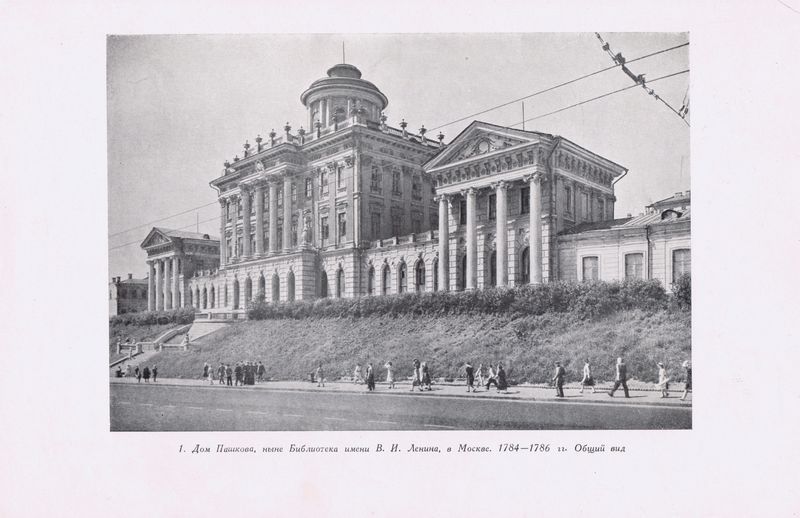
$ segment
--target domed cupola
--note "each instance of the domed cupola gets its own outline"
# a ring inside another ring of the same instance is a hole
[[[311,85],[301,96],[301,101],[308,110],[309,118],[309,127],[313,128],[318,120],[323,128],[334,124],[334,120],[341,122],[355,116],[359,115],[367,120],[378,122],[382,111],[388,104],[388,99],[374,84],[361,78],[362,74],[358,68],[349,64],[337,64],[327,71],[328,77],[316,80]]]

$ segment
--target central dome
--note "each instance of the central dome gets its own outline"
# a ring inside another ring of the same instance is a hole
[[[334,65],[327,72],[327,77],[314,81],[307,90],[302,93],[300,99],[309,112],[309,124],[313,126],[318,120],[324,128],[330,125],[336,120],[341,121],[352,116],[357,111],[364,114],[368,120],[378,121],[381,113],[388,104],[388,98],[372,83],[363,79],[361,71],[354,65],[343,63]]]

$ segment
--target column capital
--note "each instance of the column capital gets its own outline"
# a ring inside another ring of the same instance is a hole
[[[461,195],[463,196],[476,195],[478,189],[475,187],[470,187],[460,191]]]
[[[509,186],[508,182],[504,180],[500,180],[496,182],[494,182],[490,185],[496,190],[506,190]]]
[[[452,196],[451,194],[446,194],[442,193],[444,194],[438,194],[434,197],[434,201],[439,202],[443,201],[448,202],[451,200]]]
[[[249,194],[252,190],[252,186],[249,184],[239,184],[239,187],[240,193],[245,194]]]
[[[528,183],[540,183],[542,182],[544,178],[544,174],[540,172],[535,172],[535,173],[527,175],[524,177],[524,181]]]

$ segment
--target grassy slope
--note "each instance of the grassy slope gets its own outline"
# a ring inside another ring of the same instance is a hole
[[[150,325],[119,325],[109,326],[109,361],[111,362],[126,356],[126,354],[120,355],[116,355],[116,345],[118,337],[124,342],[129,338],[134,342],[153,340],[170,329],[180,324],[173,324],[160,325],[156,324]]]
[[[471,360],[474,365],[502,362],[511,380],[542,383],[552,375],[554,360],[561,360],[566,366],[569,380],[579,379],[584,359],[590,358],[597,380],[612,380],[614,358],[623,354],[629,367],[629,376],[646,381],[653,381],[656,376],[655,362],[664,360],[673,376],[678,375],[681,362],[689,357],[691,346],[690,315],[680,312],[661,311],[652,313],[633,310],[620,312],[600,320],[582,321],[569,314],[549,314],[514,319],[495,315],[465,315],[441,317],[406,317],[376,316],[353,319],[320,319],[252,321],[237,324],[200,339],[189,352],[161,352],[153,359],[164,377],[198,377],[204,361],[216,366],[220,361],[234,363],[240,360],[260,360],[265,363],[269,377],[276,379],[306,379],[319,361],[323,362],[327,378],[332,379],[352,374],[355,363],[372,362],[380,380],[384,377],[383,364],[391,359],[400,378],[410,375],[412,358],[428,361],[433,377],[452,377],[458,375],[465,360]]]

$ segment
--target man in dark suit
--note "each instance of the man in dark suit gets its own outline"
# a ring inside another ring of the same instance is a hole
[[[616,365],[616,372],[615,381],[612,390],[607,394],[611,397],[613,397],[615,391],[622,385],[626,399],[630,397],[628,387],[626,382],[627,378],[627,370],[626,366],[621,357],[618,357]]]
[[[561,366],[560,362],[556,360],[555,364],[556,368],[554,377],[552,379],[555,385],[557,393],[556,396],[559,397],[564,397],[563,385],[565,374],[565,370],[563,366]]]

